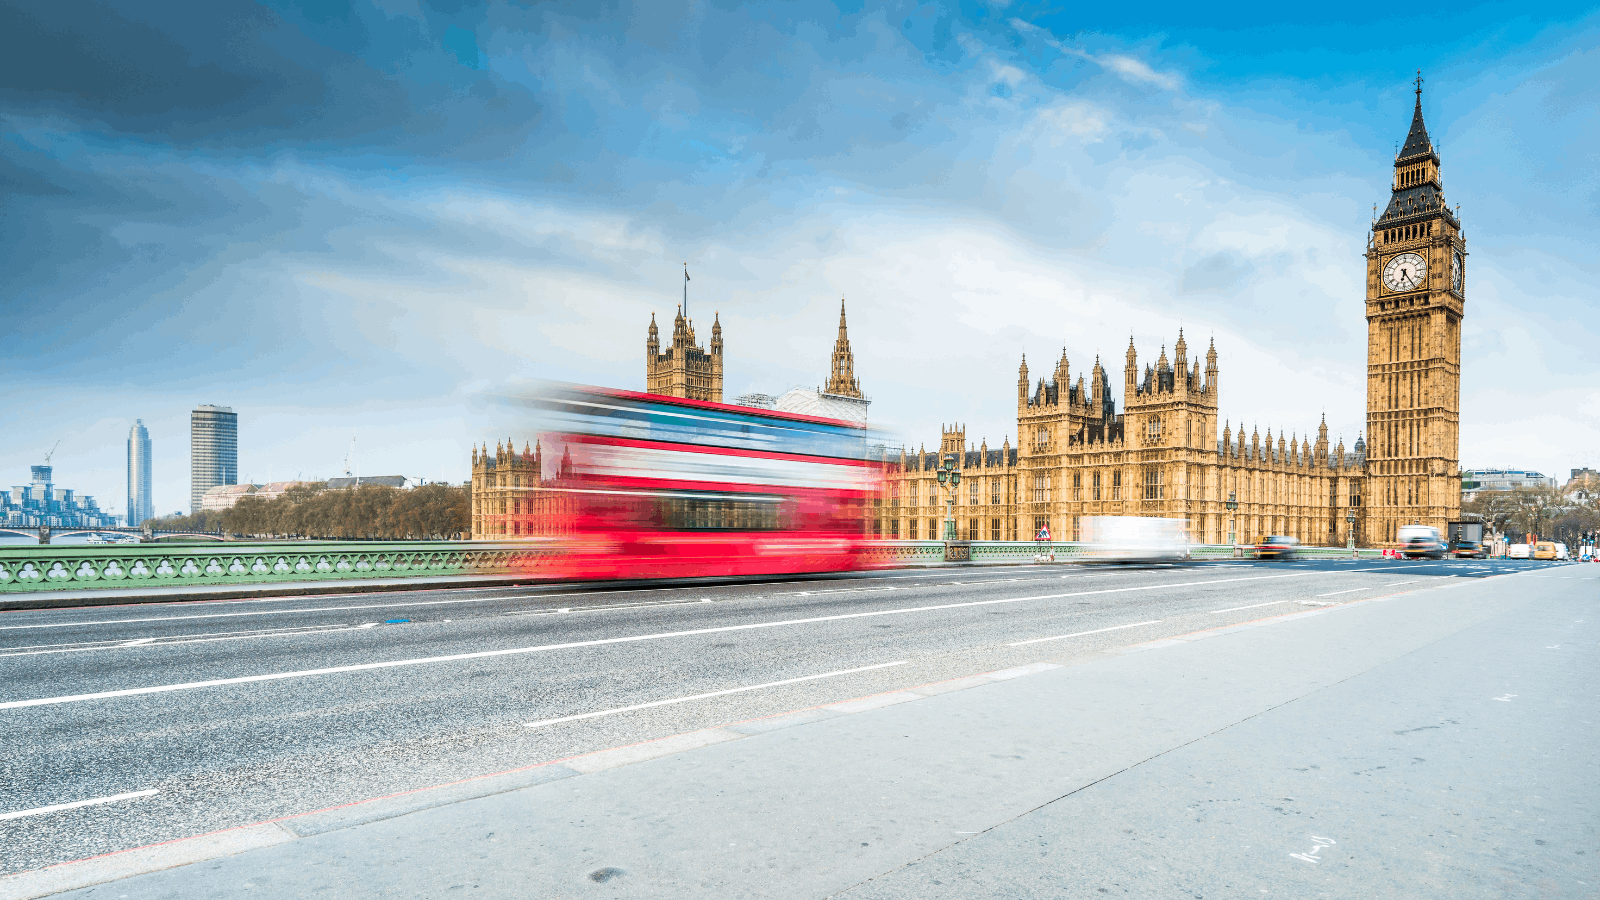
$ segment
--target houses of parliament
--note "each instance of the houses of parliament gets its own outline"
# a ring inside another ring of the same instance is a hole
[[[1423,121],[1420,78],[1410,129],[1395,159],[1389,203],[1372,224],[1366,249],[1367,391],[1366,431],[1351,447],[1330,443],[1325,421],[1293,434],[1236,430],[1220,414],[1221,361],[1214,344],[1195,356],[1180,328],[1172,351],[1142,365],[1131,339],[1121,371],[1122,409],[1118,410],[1109,368],[1097,357],[1087,373],[1075,372],[1066,353],[1036,377],[1022,359],[1016,385],[1017,444],[971,446],[961,426],[944,427],[936,450],[901,450],[883,457],[883,487],[865,526],[869,534],[888,539],[936,539],[942,536],[946,497],[934,472],[946,459],[962,471],[956,514],[959,538],[971,540],[1030,540],[1045,530],[1056,540],[1075,540],[1085,515],[1135,515],[1183,519],[1196,543],[1254,542],[1268,535],[1290,535],[1309,545],[1392,545],[1399,527],[1416,522],[1441,528],[1459,516],[1459,383],[1466,251],[1459,218],[1445,203],[1438,155]],[[709,351],[696,346],[693,327],[679,311],[671,345],[663,353],[653,317],[647,339],[647,387],[650,392],[722,402],[723,342],[720,323],[714,323]],[[503,445],[494,455],[473,450],[473,537],[510,534],[499,511],[511,505],[494,486],[498,474],[521,470],[495,464],[507,451]],[[861,396],[842,310],[825,395]],[[530,458],[527,476],[540,478]]]

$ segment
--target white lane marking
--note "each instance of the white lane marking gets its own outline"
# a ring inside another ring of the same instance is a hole
[[[905,664],[906,660],[892,662],[789,679],[638,704],[629,706],[526,723],[525,727],[534,728],[646,709],[773,687],[891,667]]]
[[[270,635],[291,631],[296,632],[308,629],[324,629],[345,627],[343,623],[331,623],[323,625],[296,625],[216,632],[172,635],[167,638],[155,637],[135,639],[121,638],[64,642],[36,645],[24,645],[0,650],[0,655],[7,655],[23,651],[89,648],[112,648],[139,645],[171,639],[209,638],[239,635]]]
[[[1506,702],[1510,702],[1513,697],[1519,696],[1514,694],[1507,694],[1500,697],[1491,698],[1498,701]]]
[[[0,820],[8,820],[61,811],[88,806],[115,802],[154,795],[160,792],[156,788],[140,791],[132,792],[85,800],[47,806],[27,810],[5,813],[0,813]]]
[[[223,636],[204,636],[180,639],[164,639],[150,638],[131,641],[102,643],[97,646],[6,652],[0,652],[0,659],[21,656],[54,654],[140,647],[154,648],[196,643],[245,640],[261,638],[307,636],[344,632],[374,627],[377,623],[352,627],[339,624],[315,626],[302,626],[292,629],[274,629]]]
[[[1282,600],[1278,601],[1272,601],[1250,605],[1209,611],[1214,614],[1257,608],[1291,602],[1288,600]]]
[[[249,616],[278,615],[302,613],[334,612],[488,602],[477,598],[366,605],[262,610],[178,616],[156,617],[23,625],[0,626],[0,630],[115,625]],[[627,604],[628,607],[648,605],[682,605],[694,601],[682,600],[664,600],[637,604]],[[531,599],[541,600],[554,596],[578,596],[578,594],[542,595]],[[518,598],[495,598],[507,600]]]
[[[774,621],[554,644],[389,661],[137,688],[5,702],[0,704],[0,710],[148,694],[350,672],[457,661],[597,646],[853,619],[987,606],[991,605],[1138,591],[1166,590],[1170,588],[1301,577],[1319,572],[1246,577],[1185,583],[1147,585],[1015,598],[1005,598]]]
[[[201,615],[13,625],[0,625],[0,630],[108,625],[140,622],[177,620],[237,615],[252,615],[368,609],[429,605],[496,602],[512,600],[523,601],[582,596],[587,597],[614,594],[644,594],[707,590],[706,585],[689,585],[681,587],[624,588],[612,590],[589,590],[554,593],[541,593],[536,590],[433,601],[400,602],[370,605],[302,608]],[[185,601],[174,604],[184,606],[214,606],[300,602],[308,598],[301,596],[225,600]],[[736,590],[778,585],[792,585],[817,582],[832,582],[838,579],[813,578],[809,579],[776,579],[715,586]],[[878,576],[883,581],[910,579],[949,578],[949,573],[933,572]],[[451,594],[480,591],[507,591],[502,587],[489,588],[441,588]],[[655,603],[680,603],[689,601],[663,600]],[[651,601],[640,601],[643,606]],[[38,611],[15,611],[21,613]]]
[[[1365,587],[1361,588],[1358,588],[1317,595],[1319,597],[1327,597],[1359,591],[1375,589],[1376,588]]]
[[[540,601],[548,599],[623,593],[647,593],[653,591],[705,590],[703,586],[679,588],[653,588],[646,591],[590,591],[550,594],[507,595],[376,604],[274,609],[173,616],[109,619],[96,621],[55,622],[18,625],[0,625],[0,631],[45,628],[84,627],[233,617],[350,611],[522,600]],[[681,605],[697,601],[665,599],[641,601],[633,604],[617,604],[584,608],[589,611],[671,605]],[[778,593],[771,596],[802,596],[815,593],[837,593],[905,590],[892,586],[879,588],[848,589],[840,591],[821,591]],[[925,575],[891,576],[897,578],[950,577],[942,572]],[[272,602],[286,598],[267,598],[262,600],[242,601],[251,603]],[[698,602],[714,602],[709,598],[701,598]],[[738,599],[761,599],[760,595],[751,597]],[[533,615],[550,611],[529,611]],[[1000,580],[979,583],[1005,583]],[[571,612],[569,607],[558,612]],[[219,603],[231,601],[210,601]]]
[[[1148,625],[1157,624],[1162,620],[1151,620],[1149,621],[1109,627],[1071,634],[1033,639],[1010,643],[1006,646],[1017,646],[1059,640]]]
[[[1410,581],[1406,581],[1384,585],[1384,587],[1393,586],[1397,586],[1415,583],[1418,583],[1418,580],[1412,580]]]
[[[884,586],[886,587],[857,588],[776,593],[772,595],[776,597],[787,596],[807,596],[848,593],[886,592],[906,589],[893,586]]]

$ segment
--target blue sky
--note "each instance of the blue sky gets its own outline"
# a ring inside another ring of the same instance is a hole
[[[671,320],[685,260],[693,274],[689,309],[703,335],[719,311],[727,345],[727,395],[821,382],[844,295],[859,374],[876,420],[912,445],[937,442],[940,422],[965,422],[970,440],[1014,438],[1015,373],[1023,351],[1037,377],[1065,350],[1080,373],[1101,353],[1117,381],[1130,332],[1149,361],[1184,328],[1195,354],[1214,336],[1222,365],[1222,414],[1236,423],[1305,433],[1325,411],[1331,429],[1352,443],[1364,420],[1363,249],[1372,205],[1386,201],[1392,153],[1410,121],[1414,70],[1425,73],[1424,110],[1471,250],[1464,348],[1462,465],[1600,466],[1600,405],[1591,386],[1596,356],[1600,15],[1590,6],[1483,4],[1416,13],[1392,4],[1283,8],[1029,4],[686,4],[254,3],[11,4],[0,10],[0,240],[10,336],[1,359],[0,482],[15,483],[58,440],[57,479],[122,510],[126,428],[143,417],[155,443],[158,510],[187,504],[187,411],[199,402],[232,405],[240,414],[241,476],[256,480],[337,474],[354,434],[362,471],[464,480],[472,442],[527,434],[482,396],[509,378],[548,377],[640,388],[648,316]]]

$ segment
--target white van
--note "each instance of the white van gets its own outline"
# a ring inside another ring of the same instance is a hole
[[[1523,543],[1509,545],[1506,552],[1506,559],[1521,559],[1525,560],[1533,558],[1530,545]]]
[[[1562,542],[1556,542],[1556,560],[1571,560],[1570,551],[1566,544]]]
[[[1431,526],[1416,524],[1399,527],[1397,533],[1397,542],[1401,544],[1404,556],[1409,559],[1423,557],[1442,559],[1446,553],[1446,546],[1439,530]]]
[[[1185,520],[1134,516],[1088,516],[1081,520],[1080,539],[1086,545],[1083,558],[1090,561],[1113,562],[1132,562],[1154,560],[1186,560],[1190,555]]]

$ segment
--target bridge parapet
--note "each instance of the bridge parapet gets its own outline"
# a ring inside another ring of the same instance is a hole
[[[550,555],[550,548],[538,542],[330,542],[191,544],[36,545],[0,548],[0,594],[57,589],[284,583],[315,581],[534,573]]]
[[[29,545],[0,547],[0,595],[41,590],[151,586],[262,584],[341,580],[428,578],[480,575],[535,575],[559,553],[559,541],[349,542],[339,541],[202,544]],[[969,541],[972,564],[1026,564],[1045,554],[1057,563],[1094,561],[1093,545],[1070,542]],[[946,555],[943,541],[872,541],[864,552],[867,567],[893,568],[945,563]],[[1221,559],[1235,556],[1231,545],[1190,545],[1195,559]],[[1351,551],[1341,548],[1300,547],[1299,555],[1314,558],[1350,558]],[[1363,557],[1380,555],[1381,550],[1358,551]]]

